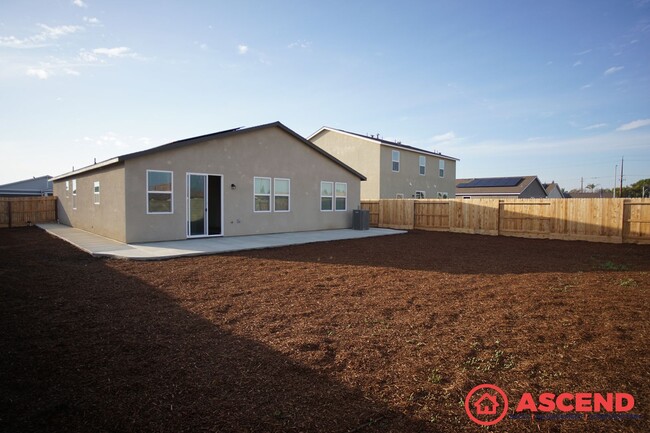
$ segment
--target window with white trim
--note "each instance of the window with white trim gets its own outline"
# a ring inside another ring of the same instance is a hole
[[[439,160],[439,177],[444,177],[445,165],[445,161],[443,160]]]
[[[395,172],[399,172],[400,170],[400,152],[396,150],[392,150],[392,171]]]
[[[94,204],[100,204],[100,181],[94,181],[93,186]]]
[[[426,173],[426,157],[424,156],[419,156],[419,174],[424,176]]]
[[[254,212],[271,212],[271,177],[254,177]]]
[[[67,180],[65,182],[65,197],[68,198],[69,198],[70,186],[70,182],[71,181]]]
[[[322,181],[321,184],[321,211],[332,211],[333,209],[334,182]]]
[[[169,171],[147,170],[147,214],[169,214],[173,213],[173,172]]]
[[[72,179],[72,208],[75,209],[77,208],[77,183],[76,179]]]
[[[347,183],[336,182],[335,187],[335,211],[347,211]]]
[[[445,199],[449,198],[449,194],[446,192],[438,192],[437,194],[437,198],[441,199]]]
[[[273,194],[274,196],[274,212],[290,212],[290,179],[278,178],[274,178]]]
[[[425,192],[426,191],[416,191],[415,194],[415,198],[418,199],[424,199],[426,195]]]

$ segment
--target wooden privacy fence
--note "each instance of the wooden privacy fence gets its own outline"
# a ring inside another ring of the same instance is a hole
[[[19,227],[37,223],[56,221],[57,217],[56,208],[57,198],[50,196],[48,197],[0,197],[0,227]]]
[[[434,200],[392,199],[361,201],[361,208],[370,211],[370,225],[387,228],[433,230],[465,233],[570,240],[580,240],[615,243],[650,243],[650,199],[438,199]]]

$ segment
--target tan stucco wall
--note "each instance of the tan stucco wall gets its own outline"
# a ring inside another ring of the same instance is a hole
[[[450,198],[455,197],[456,161],[445,159],[444,177],[439,176],[439,158],[429,155],[425,155],[426,161],[426,170],[425,175],[419,175],[419,157],[423,154],[402,149],[381,145],[381,173],[380,194],[381,198],[396,198],[397,194],[403,194],[404,198],[415,198],[415,191],[425,191],[425,198],[437,198],[437,192],[447,192]],[[392,150],[400,151],[400,172],[392,172]]]
[[[361,183],[361,200],[379,199],[380,194],[379,164],[380,154],[380,147],[378,144],[359,138],[327,130],[323,130],[311,139],[312,142],[334,156],[365,176],[367,180]]]
[[[58,198],[57,204],[59,221],[64,224],[124,242],[126,239],[125,216],[124,171],[124,165],[120,163],[108,167],[81,174],[54,182],[54,193]],[[100,181],[100,204],[94,204],[94,181]],[[77,207],[73,210],[72,182],[75,178],[77,183]],[[66,192],[66,181],[69,181],[70,190]]]
[[[187,172],[223,175],[224,197],[224,236],[328,229],[349,228],[352,224],[352,210],[358,208],[360,199],[360,179],[342,167],[277,127],[271,127],[249,132],[244,132],[228,137],[134,158],[125,162],[127,184],[126,204],[126,242],[139,242],[186,239],[186,176]],[[291,179],[291,212],[254,213],[253,180],[254,176]],[[147,169],[173,171],[174,213],[161,215],[146,214],[146,173]],[[344,212],[320,212],[320,185],[321,181],[347,182],[348,186],[348,210]],[[231,184],[236,184],[236,189],[231,189]]]

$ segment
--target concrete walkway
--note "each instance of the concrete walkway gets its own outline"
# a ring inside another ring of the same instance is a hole
[[[406,231],[387,229],[373,228],[363,231],[348,229],[300,232],[244,236],[191,239],[184,240],[131,244],[126,244],[79,229],[60,224],[37,224],[41,229],[70,243],[96,257],[110,257],[140,260],[157,260],[178,257],[204,255],[302,244],[390,235],[406,233]]]

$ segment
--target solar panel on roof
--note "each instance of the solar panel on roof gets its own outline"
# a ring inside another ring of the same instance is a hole
[[[513,187],[518,185],[525,178],[521,177],[505,177],[501,178],[490,178],[474,179],[466,183],[460,184],[456,187],[463,188],[474,188],[497,187]]]

